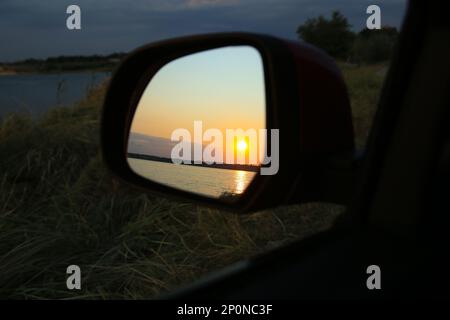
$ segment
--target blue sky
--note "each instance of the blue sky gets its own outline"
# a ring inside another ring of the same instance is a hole
[[[134,0],[130,1],[120,0],[0,0],[0,61],[11,61],[28,58],[42,58],[59,55],[100,54],[128,51],[146,43],[162,39],[191,34],[227,31],[245,31],[265,33],[292,39],[296,38],[296,30],[299,24],[303,23],[307,18],[322,15],[329,16],[332,10],[340,10],[349,20],[356,32],[363,28],[367,17],[366,9],[369,4],[378,4],[382,11],[382,24],[400,27],[406,7],[406,0],[367,1],[363,0]],[[71,4],[80,5],[82,12],[82,30],[70,31],[66,29],[66,7]]]

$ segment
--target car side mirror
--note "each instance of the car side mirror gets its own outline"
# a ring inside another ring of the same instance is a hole
[[[354,147],[350,104],[341,74],[334,61],[321,51],[309,45],[262,35],[243,33],[229,33],[186,37],[154,43],[135,50],[122,63],[113,76],[104,103],[102,123],[102,147],[104,160],[110,169],[122,179],[143,189],[236,211],[247,212],[287,203],[315,200],[340,202],[338,196],[332,192],[335,176],[324,174],[336,170],[335,159],[350,160]]]

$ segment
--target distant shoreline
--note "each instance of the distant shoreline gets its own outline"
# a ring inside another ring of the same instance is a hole
[[[49,74],[85,72],[112,72],[126,55],[123,53],[117,53],[105,56],[98,55],[88,56],[65,56],[53,57],[45,59],[30,59],[13,62],[0,62],[0,76],[13,75],[38,74]]]
[[[186,164],[182,163],[182,165],[194,166],[201,167],[221,169],[246,171],[257,172],[260,170],[260,166],[253,165],[233,164],[212,164],[210,165],[205,163],[199,164]],[[147,155],[132,153],[127,153],[127,157],[129,158],[152,161],[168,163],[173,163],[172,159],[155,156]]]
[[[108,68],[94,69],[79,69],[75,70],[71,69],[64,69],[47,71],[37,70],[18,71],[13,69],[8,69],[4,70],[0,65],[0,76],[9,76],[32,75],[47,75],[67,73],[100,73],[107,72],[111,73],[114,69],[115,68],[106,69]]]
[[[0,76],[18,75],[18,73],[13,70],[2,70],[0,67]]]
[[[38,71],[32,72],[34,71],[24,72],[17,72],[13,70],[9,70],[5,71],[0,70],[0,77],[5,76],[12,76],[33,75],[48,75],[69,74],[74,74],[95,73],[110,73],[114,70],[93,69],[91,70],[63,70],[59,71],[43,72]]]

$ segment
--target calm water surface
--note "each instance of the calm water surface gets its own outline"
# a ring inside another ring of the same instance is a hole
[[[90,89],[111,75],[107,72],[87,72],[83,73],[40,74],[14,75],[6,75],[0,76],[0,117],[8,113],[15,112],[29,112],[35,116],[40,114],[52,107],[64,105],[68,106],[84,98]]]
[[[133,171],[153,181],[157,182],[186,191],[197,193],[216,198],[220,197],[222,194],[227,193],[239,194],[243,193],[256,174],[255,172],[247,171],[211,168],[197,167],[185,165],[177,165],[169,163],[145,160],[132,158],[128,158],[129,164]]]

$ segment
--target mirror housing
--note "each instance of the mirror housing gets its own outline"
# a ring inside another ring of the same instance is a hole
[[[327,182],[322,175],[328,171],[347,170],[351,163],[354,150],[354,140],[350,105],[346,87],[339,69],[333,59],[320,50],[306,44],[263,35],[246,33],[221,33],[178,38],[146,45],[130,53],[114,73],[105,98],[102,117],[101,136],[103,158],[107,166],[121,179],[146,191],[151,191],[237,212],[247,212],[264,209],[283,204],[315,200],[328,201],[340,203],[347,200],[340,189],[334,196],[333,191],[334,180]],[[276,175],[258,175],[238,200],[230,203],[179,190],[145,179],[132,171],[127,162],[127,152],[128,134],[136,107],[147,85],[160,68],[169,62],[180,57],[202,51],[229,46],[251,46],[258,50],[263,61],[266,96],[266,129],[279,129],[279,169]],[[322,176],[320,185],[313,181],[318,175]],[[333,162],[336,158],[345,161],[343,165]],[[333,172],[329,179],[335,179]]]

